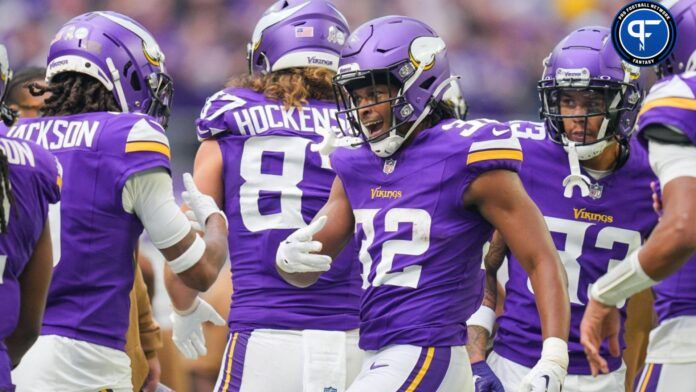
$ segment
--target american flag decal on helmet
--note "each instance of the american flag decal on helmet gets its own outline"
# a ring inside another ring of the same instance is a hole
[[[299,27],[295,27],[295,37],[298,38],[310,38],[314,37],[314,29],[313,27],[309,27],[297,26]]]

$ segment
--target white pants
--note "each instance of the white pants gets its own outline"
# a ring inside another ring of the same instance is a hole
[[[621,392],[625,391],[625,378],[626,368],[624,363],[620,368],[608,374],[602,374],[595,377],[588,375],[567,375],[563,385],[563,392],[612,392],[617,391]],[[503,357],[492,351],[487,360],[487,363],[502,383],[506,392],[516,392],[521,384],[522,379],[532,370],[530,368],[519,364]]]
[[[670,363],[666,364],[650,363],[646,363],[641,373],[634,384],[634,391],[645,392],[696,392],[696,361],[689,363]]]
[[[55,335],[41,335],[23,358],[20,364],[12,373],[12,380],[17,385],[16,392],[94,392],[104,389],[109,389],[115,392],[132,392],[130,360],[125,352],[103,346]]]
[[[422,347],[407,345],[392,345],[378,351],[367,351],[361,371],[353,384],[348,388],[348,392],[395,392],[399,391],[420,392],[473,392],[474,388],[472,374],[468,356],[465,348],[461,346],[451,347]]]
[[[358,348],[358,330],[344,332],[334,331],[257,329],[252,331],[230,333],[214,392],[248,392],[271,391],[298,392],[344,392],[359,372],[364,352]]]
[[[696,316],[681,316],[664,321],[651,332],[645,365],[641,373],[637,378],[634,384],[634,390],[641,392],[662,392],[667,391],[696,392],[696,343],[693,338],[696,334]]]

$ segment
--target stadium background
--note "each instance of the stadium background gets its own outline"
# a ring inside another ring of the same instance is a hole
[[[175,187],[181,187],[180,173],[190,171],[197,146],[194,121],[206,97],[221,88],[230,77],[247,72],[245,56],[246,44],[257,20],[273,0],[0,0],[0,39],[8,48],[12,66],[16,71],[26,66],[45,66],[47,47],[60,26],[76,15],[93,10],[113,10],[134,17],[152,32],[166,55],[166,66],[174,81],[175,90],[173,112],[168,132],[172,147]],[[608,25],[623,1],[601,0],[427,0],[331,0],[347,18],[353,29],[369,19],[390,14],[400,14],[419,18],[432,26],[446,41],[453,73],[461,75],[460,85],[470,109],[469,118],[489,117],[501,120],[538,118],[536,83],[542,71],[542,60],[560,38],[577,27],[588,25]],[[205,381],[192,379],[191,373],[202,375],[217,368],[214,346],[225,342],[209,339],[210,359],[196,362],[186,361],[168,344],[161,356],[163,368],[162,380],[180,391],[204,391]],[[155,317],[165,331],[170,326],[168,316],[170,305],[160,281],[162,260],[152,247],[144,246],[146,253],[151,256],[157,278],[154,302]],[[225,308],[229,288],[229,283],[213,289],[220,307]],[[222,274],[218,282],[229,279],[229,274]]]

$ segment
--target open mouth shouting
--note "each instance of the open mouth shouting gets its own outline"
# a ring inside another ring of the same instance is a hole
[[[362,124],[364,128],[368,133],[368,139],[373,140],[380,137],[388,131],[388,127],[385,127],[383,119],[378,118],[376,119],[366,120],[362,120]]]

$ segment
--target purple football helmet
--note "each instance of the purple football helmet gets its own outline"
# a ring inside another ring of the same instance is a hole
[[[677,34],[676,42],[673,51],[670,56],[657,66],[657,72],[660,77],[692,71],[696,71],[696,0],[666,0],[661,3],[669,8],[676,24]]]
[[[79,72],[90,76],[98,80],[112,93],[123,112],[133,112],[146,114],[152,116],[165,127],[168,119],[173,92],[172,82],[165,69],[164,56],[153,36],[139,23],[124,15],[108,11],[91,12],[75,17],[63,26],[50,44],[46,78],[47,83],[63,72]]]
[[[336,71],[340,52],[349,33],[349,27],[346,19],[330,2],[323,0],[280,0],[267,9],[255,27],[251,41],[247,46],[247,57],[250,73],[257,72],[266,73],[293,67],[321,67]]]
[[[10,126],[16,120],[16,112],[15,112],[5,105],[4,101],[8,86],[12,77],[12,71],[9,66],[9,60],[5,46],[0,44],[0,120],[8,126]]]
[[[584,118],[585,129],[581,141],[575,141],[579,160],[587,160],[599,155],[614,138],[625,139],[632,133],[636,119],[644,94],[638,68],[623,61],[612,46],[609,29],[605,27],[593,26],[578,29],[564,38],[544,61],[544,72],[538,86],[542,106],[541,114],[545,121],[547,131],[552,139],[567,147],[570,142],[565,132],[563,118]],[[571,92],[579,92],[581,97],[586,97],[587,111],[582,114],[561,115],[561,104],[566,100],[574,104],[574,100],[566,97]],[[603,119],[595,140],[587,141],[589,117],[602,116]]]
[[[352,129],[344,130],[347,134],[363,137],[369,144],[373,152],[380,157],[387,157],[395,153],[418,125],[434,110],[443,99],[443,95],[457,77],[451,75],[444,42],[431,27],[415,19],[402,16],[386,16],[366,22],[351,34],[341,53],[338,73],[334,79],[334,88],[339,107],[339,116],[345,115]],[[382,104],[389,102],[392,116],[389,131],[373,137],[361,121],[358,111],[369,106]],[[355,89],[378,85],[386,85],[390,89],[397,88],[398,92],[389,98],[379,101],[376,96],[369,105],[356,106]],[[411,123],[408,127],[402,126]]]

